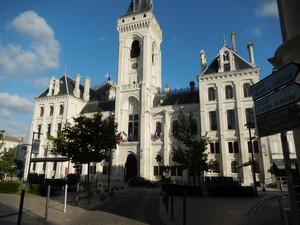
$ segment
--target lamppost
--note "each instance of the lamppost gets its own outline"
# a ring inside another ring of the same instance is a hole
[[[252,137],[251,132],[251,127],[253,127],[254,123],[248,122],[246,122],[248,123],[244,125],[247,126],[249,133],[249,149],[251,153],[251,164],[253,179],[254,186],[255,196],[257,196],[257,190],[256,181],[255,166],[254,155],[253,150],[252,139],[256,137]]]
[[[42,135],[42,133],[38,132],[33,132],[32,138],[31,149],[29,155],[29,162],[27,176],[27,184],[26,186],[30,185],[29,184],[29,178],[31,166],[31,156],[33,152],[33,149],[35,150],[37,150],[33,148],[37,148],[35,147],[39,148],[39,144],[38,146],[34,146],[34,140],[35,134]]]

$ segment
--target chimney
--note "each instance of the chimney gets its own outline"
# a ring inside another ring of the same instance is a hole
[[[232,46],[232,50],[236,53],[237,52],[236,41],[236,32],[232,31],[231,34]]]
[[[80,96],[80,91],[79,87],[80,83],[80,79],[81,77],[79,73],[77,74],[76,75],[75,87],[73,93],[75,97],[79,98]]]
[[[91,81],[90,77],[87,76],[85,79],[84,87],[84,91],[83,96],[84,101],[87,101],[85,102],[89,101],[90,95],[90,81]]]
[[[189,86],[190,84],[190,91],[194,91],[195,89],[195,82],[194,81],[190,81]]]
[[[207,65],[207,58],[205,53],[204,50],[201,50],[199,54],[200,54],[201,64],[201,73],[206,69]]]
[[[253,43],[252,42],[248,42],[247,47],[247,48],[249,52],[249,56],[250,64],[254,66],[255,66],[254,57],[253,47]]]
[[[166,84],[164,88],[164,91],[167,95],[170,91],[170,88],[168,84]]]

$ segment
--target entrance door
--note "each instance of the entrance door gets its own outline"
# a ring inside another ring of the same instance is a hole
[[[137,176],[137,161],[136,157],[132,154],[128,155],[125,165],[125,169],[124,180],[127,181],[132,177],[135,176]]]

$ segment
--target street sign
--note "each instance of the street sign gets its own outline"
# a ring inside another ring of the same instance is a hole
[[[271,92],[276,90],[294,81],[299,82],[300,82],[300,64],[292,62],[293,63],[290,63],[284,67],[265,78],[258,82],[251,87],[252,95],[253,100],[256,100]]]
[[[259,138],[260,137],[262,137],[279,133],[296,129],[300,128],[300,103],[298,102],[297,104],[293,104],[287,107],[271,112],[268,113],[262,116],[256,118],[257,129]]]
[[[39,154],[40,142],[40,140],[34,140],[33,142],[32,149],[31,153],[34,154]]]
[[[255,101],[255,114],[257,117],[267,113],[275,110],[298,102],[300,98],[300,84],[298,83],[293,83],[283,88],[278,91],[271,94],[259,100]]]

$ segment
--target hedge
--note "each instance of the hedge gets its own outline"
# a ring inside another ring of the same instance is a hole
[[[20,188],[21,183],[14,181],[0,181],[0,193],[17,193],[19,190],[19,186]]]
[[[252,187],[248,186],[244,186],[226,185],[219,185],[221,186],[216,186],[208,187],[207,191],[211,196],[230,197],[254,197],[255,195],[254,190]]]

